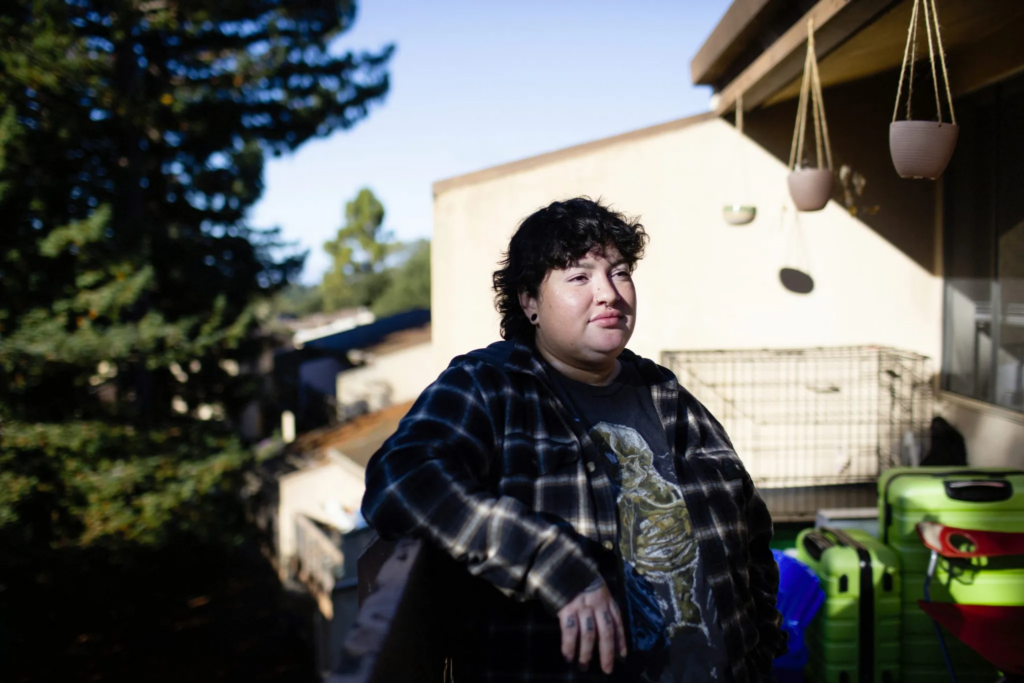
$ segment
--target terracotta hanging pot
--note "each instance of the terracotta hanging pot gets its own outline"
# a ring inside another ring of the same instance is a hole
[[[791,172],[786,180],[793,203],[799,211],[817,211],[825,207],[832,193],[833,182],[832,157],[819,73],[815,52],[813,20],[808,20],[808,36],[806,57],[789,164]],[[808,108],[810,108],[815,135],[817,168],[802,166],[805,140],[807,130]]]
[[[908,36],[892,122],[889,133],[890,152],[896,172],[903,178],[920,178],[935,179],[941,175],[950,161],[956,145],[959,129],[956,122],[940,33],[935,0],[914,0]],[[936,103],[939,121],[912,120],[911,105],[914,66],[919,18],[922,12],[924,17]],[[952,124],[941,122],[942,111],[933,40],[937,45]],[[897,121],[904,78],[908,71],[909,64],[908,95],[906,107],[906,120]]]
[[[725,205],[722,210],[724,220],[731,225],[738,226],[745,225],[751,223],[756,216],[756,207],[749,205]]]
[[[819,169],[805,168],[790,173],[787,179],[790,195],[797,209],[801,211],[818,211],[826,206],[832,194],[833,180],[833,173],[827,169]]]
[[[756,206],[739,202],[724,205],[722,211],[724,220],[729,224],[735,226],[747,225],[756,218]],[[741,92],[736,101],[736,132],[742,141],[744,121],[743,95]],[[734,161],[737,167],[733,171],[732,179],[746,180],[746,170],[740,161],[741,145],[737,145],[734,153],[736,157]],[[742,191],[741,196],[746,197],[746,193]],[[739,185],[746,185],[742,181]],[[731,189],[735,191],[736,187]]]

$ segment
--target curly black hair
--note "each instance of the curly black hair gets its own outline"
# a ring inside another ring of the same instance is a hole
[[[501,336],[505,339],[517,339],[532,341],[535,329],[522,310],[518,293],[523,289],[532,297],[536,297],[541,283],[551,269],[568,268],[596,248],[614,246],[632,270],[642,255],[649,237],[638,220],[624,215],[587,197],[579,197],[550,204],[524,219],[512,237],[499,269],[492,274],[496,308],[501,316]]]

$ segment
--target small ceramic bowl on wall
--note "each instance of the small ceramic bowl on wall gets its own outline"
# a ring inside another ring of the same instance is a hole
[[[725,205],[722,210],[724,220],[731,225],[739,226],[751,223],[756,218],[756,207],[749,205]]]

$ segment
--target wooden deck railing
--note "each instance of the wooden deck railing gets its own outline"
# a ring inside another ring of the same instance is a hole
[[[338,580],[342,578],[344,570],[344,555],[334,542],[318,528],[314,522],[302,515],[296,515],[296,557],[298,561],[298,578],[306,585],[317,600],[322,613],[330,620],[333,616],[332,594]]]
[[[406,539],[391,543],[378,540],[370,544],[360,559],[358,568],[360,599],[359,614],[345,640],[339,668],[327,679],[328,683],[441,683],[445,675],[445,666],[452,649],[455,586],[466,571],[431,545],[418,540]]]

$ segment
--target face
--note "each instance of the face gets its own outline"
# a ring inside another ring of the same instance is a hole
[[[537,314],[535,340],[539,348],[561,360],[581,367],[600,366],[613,361],[626,346],[634,329],[636,316],[636,294],[629,266],[613,246],[600,250],[594,250],[566,269],[551,269],[541,284],[536,299],[524,293],[519,298],[528,319]]]

